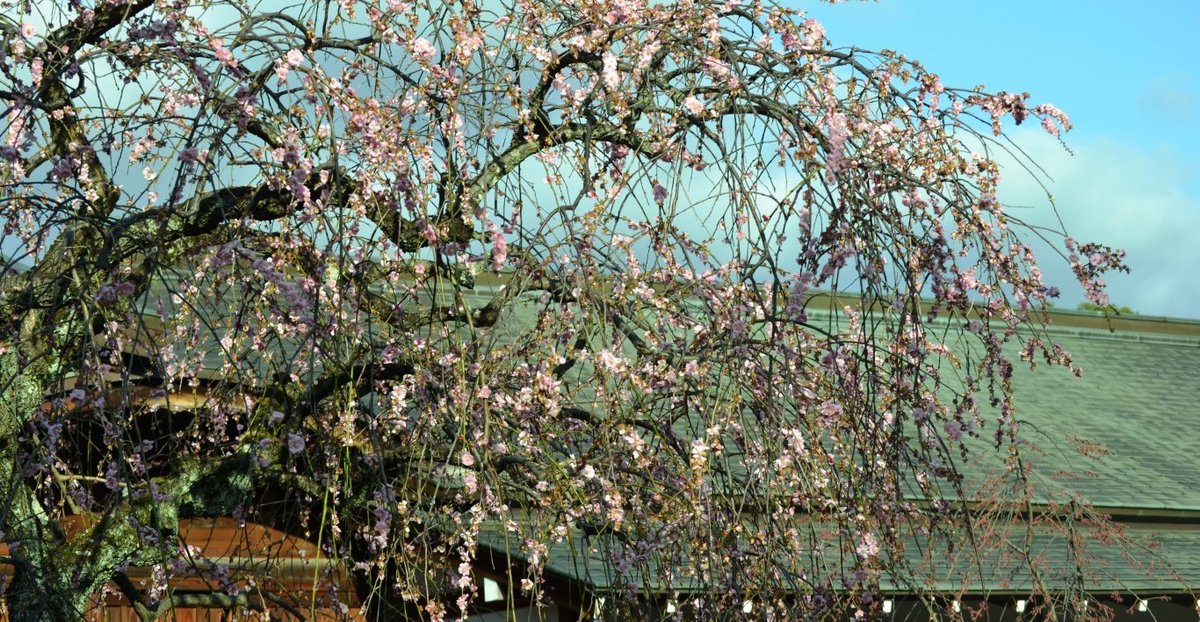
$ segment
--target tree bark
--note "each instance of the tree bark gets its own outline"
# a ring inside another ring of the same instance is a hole
[[[4,592],[11,620],[15,622],[65,622],[79,620],[86,605],[87,596],[63,588],[62,577],[54,576],[54,542],[63,540],[63,534],[56,533],[57,525],[51,522],[23,478],[17,439],[40,405],[40,385],[21,362],[15,348],[0,355],[0,504],[0,526],[14,566],[14,577]]]

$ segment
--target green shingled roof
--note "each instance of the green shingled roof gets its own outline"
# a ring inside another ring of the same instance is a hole
[[[1061,367],[1019,365],[1014,378],[1016,412],[1024,434],[1039,450],[1027,454],[1041,480],[1043,502],[1064,501],[1071,492],[1113,515],[1123,531],[1121,542],[1086,535],[1081,539],[1089,562],[1085,589],[1095,593],[1118,592],[1144,594],[1187,592],[1200,584],[1200,321],[1120,320],[1114,333],[1084,315],[1060,314],[1047,335],[1071,353],[1083,371],[1081,379]],[[1026,594],[1034,589],[1029,571],[1001,542],[1025,540],[1014,534],[996,539],[979,554],[937,552],[931,564],[922,564],[919,542],[910,542],[906,563],[911,568],[920,568],[920,576],[882,576],[883,589],[900,593],[919,580],[924,587],[949,593]],[[601,592],[630,583],[644,590],[657,591],[656,579],[622,576],[607,559],[604,538],[575,532],[548,551],[547,570],[590,591]],[[1040,558],[1046,585],[1059,588],[1076,578],[1067,541],[1061,534],[1037,528],[1030,539],[1029,555]],[[982,440],[971,443],[972,451],[963,471],[976,478],[1001,464],[997,454]],[[497,527],[482,533],[481,544],[499,559],[519,549]],[[1104,448],[1085,457],[1075,447],[1095,442]],[[671,585],[672,591],[686,590],[686,581]]]
[[[1116,332],[1109,331],[1104,320],[1083,314],[1056,314],[1047,335],[1071,354],[1084,373],[1078,380],[1066,369],[1041,365],[1032,370],[1019,364],[1014,379],[1016,412],[1024,437],[1039,447],[1025,455],[1041,479],[1042,502],[1061,501],[1072,492],[1125,522],[1134,541],[1158,534],[1162,546],[1155,550],[1133,550],[1141,559],[1125,557],[1130,547],[1104,544],[1093,546],[1092,590],[1172,592],[1200,584],[1200,321],[1126,318],[1113,322]],[[1029,576],[1004,555],[996,553],[989,557],[953,561],[951,556],[942,556],[944,564],[928,568],[927,582],[947,591],[962,589],[988,593],[1029,591]],[[566,540],[548,551],[548,571],[600,592],[630,578],[618,577],[595,540],[573,530]],[[499,344],[507,343],[531,324],[538,305],[528,296],[509,305],[491,337]],[[971,479],[1001,466],[1001,456],[987,444],[988,429],[973,443],[969,461],[959,466]],[[1046,568],[1063,568],[1068,552],[1062,537],[1038,533],[1032,553],[1046,557]],[[520,547],[506,540],[501,529],[494,528],[484,533],[480,541],[496,558],[520,557]],[[497,291],[484,286],[466,296],[468,305],[481,308]],[[1106,450],[1091,459],[1075,450],[1076,441],[1099,443]],[[905,579],[885,579],[883,585],[902,590]],[[1048,582],[1066,581],[1069,577],[1046,576]],[[209,357],[213,368],[219,365],[218,357]],[[572,372],[583,377],[586,365]],[[836,326],[835,315],[823,319]]]
[[[1087,555],[1083,589],[1093,593],[1129,593],[1147,595],[1192,592],[1200,583],[1200,530],[1191,525],[1141,524],[1125,527],[1121,543],[1083,538],[1083,549],[1072,552],[1064,536],[1036,530],[1030,541],[1030,554],[1038,559],[1042,582],[1051,589],[1061,589],[1077,578],[1073,554]],[[880,588],[887,593],[907,593],[916,585],[935,593],[956,594],[1028,594],[1036,591],[1028,566],[1011,548],[990,545],[976,551],[962,546],[952,553],[944,546],[934,546],[935,552],[926,557],[917,542],[910,542],[902,570],[880,576]],[[679,576],[668,588],[661,583],[657,571],[640,574],[621,573],[610,561],[606,550],[610,543],[603,537],[587,536],[576,531],[567,539],[550,547],[546,559],[546,572],[589,592],[600,593],[631,588],[642,593],[684,593],[698,589],[695,583]],[[481,562],[503,568],[513,561],[528,561],[510,535],[507,539],[498,525],[481,532]],[[1024,541],[1024,533],[1012,532],[1006,538],[1016,542]]]
[[[1062,502],[1073,494],[1098,507],[1115,514],[1167,517],[1192,516],[1200,521],[1200,322],[1125,321],[1119,331],[1068,325],[1084,318],[1063,315],[1056,319],[1067,326],[1053,326],[1046,335],[1070,354],[1083,373],[1078,379],[1068,369],[1041,364],[1033,368],[1017,361],[1013,379],[1015,416],[1020,421],[1022,441],[1032,449],[1023,453],[1025,463],[1033,465],[1040,489],[1037,500],[1046,503]],[[993,429],[982,429],[979,438],[969,444],[972,452],[966,462],[958,465],[968,477],[978,480],[984,473],[1001,468],[1001,457],[986,442]]]
[[[1200,511],[1200,323],[1189,337],[1148,332],[1083,330],[1055,330],[1052,334],[1083,369],[1082,378],[1076,379],[1061,369],[1018,370],[1015,382],[1017,417],[1038,427],[1046,441],[1066,444],[1072,435],[1100,442],[1112,453],[1091,462],[1070,451],[1051,453],[1039,467],[1046,476],[1060,470],[1092,470],[1095,476],[1076,478],[1064,483],[1099,507],[1129,509]],[[1147,330],[1155,327],[1153,322],[1145,322]]]

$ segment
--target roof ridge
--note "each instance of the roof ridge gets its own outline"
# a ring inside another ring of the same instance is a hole
[[[1086,327],[1065,327],[1060,325],[1048,324],[1042,330],[1051,335],[1076,337],[1095,340],[1146,343],[1150,344],[1200,347],[1200,333],[1196,336],[1174,334],[1170,333],[1121,331]]]

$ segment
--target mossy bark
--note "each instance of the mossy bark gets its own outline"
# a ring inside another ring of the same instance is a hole
[[[147,499],[142,503],[124,504],[100,517],[94,525],[74,535],[67,534],[58,520],[39,500],[26,476],[19,439],[28,431],[42,403],[42,392],[36,369],[22,365],[18,353],[11,350],[0,356],[0,529],[10,550],[14,577],[3,593],[12,622],[76,622],[84,616],[90,598],[123,565],[137,556],[145,561],[148,551],[129,519],[135,516],[142,525],[151,525],[161,532],[169,532],[175,515]]]
[[[13,348],[0,356],[0,505],[0,525],[12,559],[14,577],[4,592],[10,617],[13,622],[53,622],[80,619],[88,597],[64,588],[54,563],[56,550],[65,539],[58,525],[52,521],[33,494],[23,476],[18,438],[30,422],[41,402],[40,384],[22,364],[17,351]]]

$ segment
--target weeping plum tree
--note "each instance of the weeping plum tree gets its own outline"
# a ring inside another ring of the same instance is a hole
[[[977,492],[958,466],[982,451],[1004,457],[1011,492],[1029,495],[1008,381],[1017,355],[1070,363],[1037,329],[1056,288],[1043,282],[1024,227],[996,199],[1004,125],[1037,122],[1054,135],[1071,127],[1064,113],[1016,94],[953,89],[904,56],[832,46],[819,23],[769,3],[518,0],[370,1],[114,0],[94,3],[4,1],[0,58],[0,210],[4,264],[0,285],[0,523],[9,551],[5,603],[14,620],[78,620],[95,592],[114,584],[145,621],[182,604],[171,578],[216,572],[177,541],[181,517],[229,515],[307,537],[344,571],[370,619],[460,617],[478,592],[481,543],[499,533],[512,593],[537,600],[550,551],[584,541],[622,587],[605,606],[634,615],[659,595],[689,589],[701,618],[754,607],[783,614],[873,610],[883,577],[923,594],[929,589],[905,553],[918,538],[957,537],[1005,514],[963,511]],[[1093,303],[1106,304],[1100,273],[1120,266],[1118,252],[1061,237],[1056,259],[1070,262]],[[219,596],[249,609],[246,576],[223,577]],[[127,580],[136,566],[155,569],[149,589]]]

